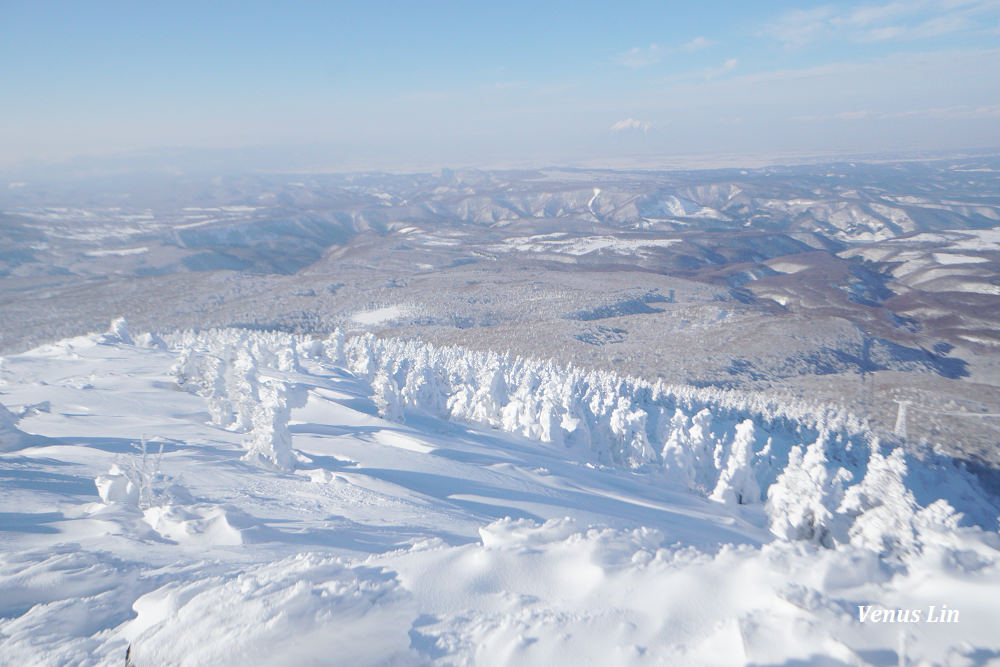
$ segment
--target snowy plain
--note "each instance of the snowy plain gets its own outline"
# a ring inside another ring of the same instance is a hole
[[[929,451],[923,459],[871,436],[852,416],[818,406],[778,405],[720,391],[665,386],[528,359],[363,336],[318,338],[234,329],[133,335],[120,320],[107,333],[73,338],[2,359],[0,377],[0,664],[121,665],[128,653],[134,665],[287,664],[692,664],[986,664],[1000,660],[1000,541],[996,503],[962,467]],[[874,621],[871,610],[918,610],[903,623]],[[957,610],[953,623],[934,622],[930,608]]]

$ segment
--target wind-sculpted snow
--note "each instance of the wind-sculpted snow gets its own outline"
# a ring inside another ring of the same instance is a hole
[[[999,505],[962,466],[929,452],[922,459],[904,452],[898,442],[884,445],[854,416],[826,406],[777,402],[759,395],[648,382],[607,372],[588,371],[530,358],[365,335],[346,338],[339,330],[324,341],[290,334],[229,329],[178,334],[168,338],[180,351],[178,381],[210,399],[216,424],[236,424],[248,401],[256,401],[249,456],[286,470],[294,466],[287,433],[287,413],[268,405],[279,404],[276,379],[247,380],[257,376],[231,372],[225,359],[244,358],[242,367],[260,368],[259,374],[293,371],[300,356],[334,366],[343,365],[372,387],[372,398],[382,417],[403,422],[407,408],[457,422],[487,426],[538,441],[570,458],[594,459],[601,464],[656,475],[662,484],[686,489],[727,505],[762,506],[774,534],[784,539],[813,541],[826,546],[855,542],[893,555],[920,549],[920,532],[929,525],[975,525],[994,530]]]
[[[412,663],[416,657],[409,650],[409,638],[406,631],[414,617],[412,601],[392,575],[369,567],[347,567],[338,559],[304,554],[231,574],[198,581],[169,585],[141,597],[133,605],[138,615],[124,630],[131,639],[140,638],[130,656],[135,665],[281,665],[318,664],[317,659],[329,660],[331,664],[351,665]]]
[[[851,601],[867,582],[886,578],[874,553],[724,547],[713,555],[663,543],[663,535],[654,530],[587,529],[570,519],[543,522],[500,520],[480,528],[480,542],[455,548],[436,540],[373,558],[363,566],[347,567],[336,559],[299,556],[198,582],[170,584],[136,600],[137,617],[123,631],[133,640],[135,664],[302,664],[321,657],[337,664],[485,664],[489,665],[654,664],[722,665],[771,664],[792,660],[794,664],[888,664],[877,651],[856,648],[872,644],[873,628],[858,625]],[[961,661],[977,654],[967,646],[935,655]],[[908,649],[927,656],[934,628]],[[923,596],[900,590],[896,604],[914,604]],[[958,577],[945,575],[943,583],[958,585]],[[826,590],[817,589],[815,580],[826,580]],[[966,614],[989,608],[966,606]]]
[[[26,438],[25,434],[16,427],[16,418],[6,407],[0,404],[0,452],[15,449],[24,442]]]

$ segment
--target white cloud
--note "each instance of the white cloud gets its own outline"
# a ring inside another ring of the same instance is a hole
[[[793,10],[782,15],[764,29],[765,34],[775,39],[790,48],[800,47],[824,37],[830,31],[830,21],[834,14],[833,9],[829,7],[819,7],[814,9],[804,10]]]
[[[408,103],[437,103],[444,102],[454,97],[454,93],[443,91],[416,91],[399,94],[398,100]]]
[[[818,114],[795,116],[793,120],[810,122],[838,120],[843,121],[876,120],[895,120],[911,118],[922,119],[964,120],[1000,117],[1000,104],[975,106],[969,105],[915,109],[886,112],[876,112],[866,109],[851,111],[845,111],[832,114]]]
[[[615,55],[614,60],[619,64],[632,68],[640,68],[661,62],[666,55],[674,53],[692,52],[704,49],[714,45],[713,41],[702,36],[698,36],[685,43],[675,47],[664,47],[657,44],[651,44],[647,47],[635,47]]]
[[[882,42],[926,39],[986,28],[984,16],[1000,13],[1000,3],[995,0],[910,0],[906,2],[895,1],[879,5],[858,5],[841,10],[828,5],[806,10],[792,10],[781,15],[764,29],[763,34],[777,40],[789,48],[796,48],[827,39],[843,39],[856,42]]]
[[[496,81],[491,84],[487,84],[481,87],[485,90],[496,91],[503,91],[515,89],[523,87],[523,83],[519,81]]]
[[[653,124],[647,121],[641,121],[629,117],[629,118],[616,122],[610,127],[610,131],[616,134],[628,131],[640,131],[646,135],[653,126]]]
[[[854,37],[859,41],[915,40],[930,38],[960,31],[971,27],[971,21],[966,16],[939,16],[913,26],[899,25],[894,25],[877,28],[861,33]]]
[[[841,112],[837,114],[834,117],[840,120],[861,120],[869,117],[872,113],[868,110],[857,110],[853,111]]]
[[[910,117],[917,117],[958,120],[967,119],[976,119],[1000,117],[1000,104],[978,106],[964,105],[940,108],[923,109],[899,112],[880,114],[878,118],[887,119]]]
[[[717,67],[706,70],[705,75],[705,79],[712,79],[727,73],[735,69],[739,65],[739,60],[735,58],[731,58],[726,60],[723,64]]]
[[[632,68],[637,68],[655,64],[661,61],[663,56],[663,49],[656,44],[652,44],[646,48],[634,47],[626,51],[616,55],[615,61],[622,65]]]
[[[878,23],[904,15],[909,11],[911,6],[900,2],[892,2],[888,4],[877,6],[864,6],[856,8],[847,14],[844,18],[844,22],[863,27],[874,23]]]
[[[563,83],[555,84],[538,88],[534,91],[537,96],[548,96],[559,95],[571,91],[580,87],[580,82],[565,82]]]
[[[688,52],[700,50],[712,46],[714,42],[702,36],[698,36],[677,48],[676,50]]]

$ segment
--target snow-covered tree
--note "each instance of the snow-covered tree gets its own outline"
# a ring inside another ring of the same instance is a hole
[[[258,382],[256,361],[245,347],[238,351],[229,372],[228,381],[226,385],[230,403],[233,410],[233,419],[228,429],[238,432],[244,432],[253,427],[253,415],[259,399],[258,392]]]
[[[756,479],[753,465],[754,453],[754,424],[752,420],[747,419],[738,424],[728,460],[710,497],[713,500],[727,504],[755,504],[759,502],[761,493]]]
[[[664,419],[657,431],[660,440],[664,442],[661,452],[661,460],[670,478],[686,487],[693,487],[695,483],[696,458],[694,448],[690,437],[691,421],[680,408],[675,408],[674,414],[669,421]]]
[[[866,511],[846,505],[841,515],[836,513],[848,470],[865,470],[868,432],[843,411],[809,404],[711,388],[654,384],[608,371],[586,371],[537,359],[365,335],[347,338],[339,329],[323,340],[283,333],[226,329],[170,334],[167,341],[180,355],[173,369],[179,385],[206,398],[214,421],[236,431],[253,430],[250,447],[260,459],[279,466],[291,464],[290,444],[279,425],[287,423],[287,410],[260,378],[269,369],[294,371],[303,357],[320,364],[342,365],[372,386],[372,396],[384,417],[399,418],[404,408],[423,410],[443,418],[490,426],[538,440],[582,448],[609,464],[636,468],[654,464],[666,471],[668,480],[730,504],[757,502],[766,494],[773,528],[778,535],[822,541],[831,521],[844,527]],[[824,425],[830,433],[818,444],[796,449],[797,444],[817,439]],[[769,435],[763,449],[757,439],[763,429]],[[791,500],[801,494],[806,499],[796,504]]]
[[[900,555],[915,551],[918,545],[917,536],[913,522],[918,506],[912,493],[907,487],[904,480],[907,472],[907,466],[903,450],[897,447],[887,457],[880,454],[877,442],[873,447],[865,475],[861,482],[849,488],[838,511],[855,519],[848,532],[851,543],[880,553]]]
[[[325,359],[334,365],[346,365],[345,352],[345,337],[341,329],[337,329],[332,333],[322,342],[324,350]]]
[[[619,460],[630,468],[637,468],[656,459],[656,455],[649,442],[646,430],[647,413],[638,409],[632,409],[632,403],[624,396],[620,396],[616,407],[610,415],[609,423],[611,432],[617,439],[616,455]]]
[[[378,372],[372,386],[374,391],[373,400],[377,407],[380,416],[390,421],[399,422],[404,422],[403,407],[403,400],[392,376],[383,369]]]
[[[301,370],[299,363],[297,347],[293,344],[281,347],[277,354],[276,367],[280,370],[286,372],[296,372]]]
[[[448,395],[446,382],[433,362],[431,351],[424,351],[417,361],[412,370],[408,373],[405,385],[402,389],[402,396],[408,405],[421,409],[440,417],[448,416]]]
[[[694,464],[696,485],[706,490],[714,488],[718,466],[714,458],[716,443],[712,433],[713,413],[707,406],[696,412],[691,419],[691,426],[686,438],[690,446],[690,456]]]
[[[263,378],[258,389],[260,401],[253,415],[250,437],[246,442],[247,452],[243,459],[289,471],[294,465],[291,437],[288,427],[290,412],[287,403],[285,384],[270,378]]]
[[[808,540],[827,546],[833,546],[835,539],[835,511],[843,500],[844,486],[851,481],[852,475],[843,468],[832,468],[828,465],[825,453],[825,440],[828,434],[821,434],[820,438],[805,448],[801,445],[793,447],[789,453],[788,463],[773,485],[768,489],[766,511],[769,518],[771,532],[787,540]]]

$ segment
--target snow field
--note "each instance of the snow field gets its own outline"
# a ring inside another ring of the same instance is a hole
[[[662,385],[498,354],[336,333],[325,339],[235,329],[134,336],[118,321],[107,334],[73,339],[5,359],[0,368],[0,486],[0,664],[121,664],[128,646],[135,665],[274,664],[772,664],[793,661],[834,664],[978,664],[1000,657],[995,629],[1000,567],[995,503],[962,468],[932,454],[922,459],[879,443],[851,416],[809,405],[775,405],[753,396]],[[961,610],[961,623],[900,626],[859,621],[858,605],[925,609],[944,604]]]

